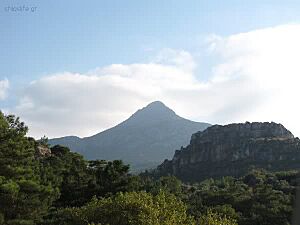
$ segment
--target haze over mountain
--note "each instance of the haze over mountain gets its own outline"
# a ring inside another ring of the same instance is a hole
[[[191,121],[180,117],[172,110],[159,101],[155,101],[134,113],[131,117],[114,127],[89,137],[81,138],[74,136],[61,137],[49,140],[49,144],[53,145],[57,144],[67,146],[72,150],[81,153],[88,159],[104,159],[108,160],[121,159],[127,163],[130,163],[134,169],[142,169],[158,165],[164,158],[169,158],[173,155],[174,150],[186,145],[189,143],[190,137],[193,133],[206,129],[211,124]]]

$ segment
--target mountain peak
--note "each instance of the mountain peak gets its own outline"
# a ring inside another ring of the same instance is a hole
[[[167,107],[163,102],[159,101],[155,101],[150,103],[146,106],[146,108],[149,107],[162,107],[167,108]]]
[[[139,110],[134,114],[132,115],[139,114],[144,114],[148,116],[151,116],[147,114],[150,114],[154,116],[169,116],[173,117],[176,116],[175,112],[160,101],[156,101],[149,103],[147,106]]]
[[[173,120],[179,118],[173,110],[169,108],[163,103],[160,101],[154,101],[149,104],[141,109],[140,109],[133,114],[126,122],[129,123],[143,123],[147,122],[148,123],[158,121],[166,121]]]

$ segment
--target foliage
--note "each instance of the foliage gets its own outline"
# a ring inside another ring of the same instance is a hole
[[[131,191],[139,189],[136,187],[140,184],[136,177],[129,174],[129,165],[124,165],[122,161],[118,160],[110,162],[104,160],[86,161],[80,154],[71,152],[67,147],[57,145],[51,148],[52,155],[42,160],[42,165],[44,173],[43,175],[43,179],[54,184],[60,191],[60,197],[54,204],[54,206],[59,207],[81,206],[91,200],[93,196],[101,197],[114,195],[119,192]]]
[[[67,147],[59,146],[55,146],[51,148],[51,156],[45,158],[40,162],[44,172],[43,174],[43,178],[46,182],[50,182],[57,187],[60,191],[60,198],[53,204],[58,207],[74,206],[78,206],[83,204],[89,200],[87,196],[88,186],[91,176],[89,176],[87,167],[87,163],[82,156],[76,153],[72,153]]]
[[[64,211],[65,219],[64,223],[72,225],[98,224],[99,223],[113,225],[171,225],[169,224],[178,225],[190,225],[194,224],[192,217],[188,216],[186,212],[186,206],[173,195],[163,192],[159,192],[156,196],[145,192],[129,192],[127,193],[119,193],[113,197],[97,199],[95,198],[88,204],[80,208],[69,208]]]
[[[54,225],[58,224],[63,225],[113,225],[117,224],[128,225],[168,224],[231,225],[287,225],[291,223],[291,219],[298,177],[298,171],[290,171],[270,172],[263,170],[253,170],[241,178],[225,177],[218,179],[209,179],[200,183],[190,184],[184,184],[174,176],[153,178],[150,173],[145,172],[137,176],[129,173],[129,166],[118,160],[111,161],[99,160],[87,161],[80,154],[72,152],[69,148],[62,146],[54,146],[49,149],[46,136],[38,141],[26,136],[28,129],[20,119],[10,115],[5,117],[0,111],[0,224],[11,225]],[[38,154],[40,149],[49,151],[49,154]]]
[[[36,141],[41,145],[46,147],[50,147],[50,146],[48,142],[48,136],[47,138],[44,134],[44,136],[39,139],[41,140]]]
[[[215,212],[211,211],[213,210],[208,210],[205,214],[201,215],[197,222],[197,224],[202,225],[237,225],[237,223],[235,219],[232,219]]]
[[[173,194],[178,197],[182,197],[182,182],[174,176],[169,176],[161,177],[158,179],[154,179],[152,178],[153,177],[141,175],[139,181],[139,190],[144,190],[153,194],[157,194],[161,191],[167,192]]]
[[[209,209],[211,209],[223,215],[236,219],[240,225],[262,225],[273,224],[275,225],[290,224],[293,208],[293,203],[295,195],[295,188],[293,179],[296,173],[295,171],[285,172],[285,176],[281,173],[272,173],[262,170],[254,170],[245,176],[238,179],[231,177],[227,177],[217,180],[210,179],[200,183],[192,188],[190,187],[185,191],[187,196],[186,202],[189,206],[189,212],[194,216],[198,217],[204,213]]]
[[[35,145],[33,141],[25,136],[28,130],[24,123],[17,118],[11,115],[5,117],[0,111],[0,221],[6,224],[33,224],[41,219],[42,215],[46,212],[48,207],[57,196],[57,192],[52,188],[51,183],[46,183],[42,182],[38,163],[34,158],[35,149],[34,148]]]
[[[93,185],[92,189],[93,195],[96,195],[98,197],[116,194],[117,192],[121,192],[128,191],[133,188],[131,183],[135,181],[134,180],[133,176],[129,175],[129,165],[124,165],[121,160],[115,160],[111,162],[108,162],[104,160],[98,160],[94,161],[89,161],[89,172],[93,177]]]

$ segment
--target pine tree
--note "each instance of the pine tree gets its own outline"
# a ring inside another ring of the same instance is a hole
[[[13,115],[5,116],[0,111],[0,223],[2,219],[4,224],[36,224],[41,218],[54,199],[56,194],[55,190],[50,185],[44,184],[40,181],[40,171],[38,161],[34,159],[35,151],[35,143],[34,139],[26,137],[28,129],[23,122],[19,122],[21,121]]]

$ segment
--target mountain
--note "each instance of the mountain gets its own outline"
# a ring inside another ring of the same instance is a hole
[[[274,171],[279,170],[296,169],[300,169],[300,140],[294,137],[292,133],[286,129],[283,125],[275,123],[260,123],[256,122],[252,123],[231,124],[223,126],[219,125],[212,126],[201,132],[198,132],[192,135],[189,146],[176,151],[172,160],[166,160],[159,166],[155,172],[159,175],[163,175],[172,174],[185,181],[197,182],[211,177],[216,178],[224,176],[239,176],[244,174],[250,169],[255,167],[268,169]]]
[[[82,138],[74,136],[63,137],[49,140],[49,144],[54,145],[58,144],[66,146],[73,150],[82,154],[88,159],[106,159],[108,160],[121,159],[127,163],[130,163],[135,169],[143,169],[149,167],[157,166],[163,159],[171,157],[175,149],[188,144],[190,136],[196,132],[206,129],[210,124],[206,123],[194,122],[180,117],[172,110],[164,105],[162,102],[156,101],[137,111],[128,119],[114,127],[99,133],[90,137]]]

